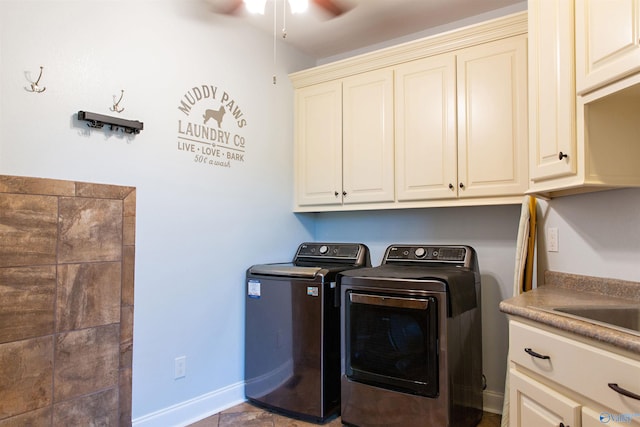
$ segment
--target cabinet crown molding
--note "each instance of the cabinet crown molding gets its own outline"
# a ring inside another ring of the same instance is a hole
[[[295,89],[307,86],[399,64],[488,42],[522,34],[527,34],[527,12],[524,11],[458,29],[389,47],[338,61],[289,74],[289,77]]]

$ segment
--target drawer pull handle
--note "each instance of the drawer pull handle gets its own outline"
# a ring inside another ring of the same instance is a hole
[[[550,357],[546,355],[543,355],[534,351],[530,348],[525,348],[524,351],[528,354],[534,357],[541,359],[546,360],[550,359]]]
[[[640,400],[640,395],[636,394],[625,389],[619,386],[615,383],[608,383],[608,387],[617,392],[618,393],[636,400]]]

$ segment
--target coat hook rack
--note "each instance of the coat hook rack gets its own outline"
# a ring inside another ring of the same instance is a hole
[[[111,130],[114,131],[121,129],[128,134],[138,134],[143,128],[143,123],[139,121],[129,120],[83,111],[78,111],[78,120],[88,121],[87,125],[92,128],[101,129],[105,125],[109,125]]]
[[[26,88],[24,88],[28,91],[35,93],[41,93],[45,91],[46,87],[39,88],[39,83],[43,73],[43,66],[40,66],[40,72],[38,77],[36,81],[35,82],[31,82],[30,87],[30,89]]]
[[[109,109],[112,111],[119,113],[125,110],[124,109],[123,107],[119,107],[119,103],[122,101],[124,93],[124,90],[121,90],[121,94],[120,97],[116,103],[115,99],[115,95],[113,96],[114,102],[113,106]]]

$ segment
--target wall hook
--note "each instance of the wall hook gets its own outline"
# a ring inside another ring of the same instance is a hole
[[[121,93],[120,97],[116,103],[115,99],[115,95],[113,96],[114,102],[113,107],[110,108],[110,110],[116,112],[120,113],[120,112],[124,111],[124,108],[119,107],[119,103],[121,102],[123,98],[124,90],[121,90]]]
[[[36,81],[35,82],[31,82],[30,87],[30,89],[26,88],[25,89],[31,92],[37,93],[41,93],[45,91],[46,87],[39,88],[39,83],[43,73],[43,66],[40,66],[40,72],[38,77]]]

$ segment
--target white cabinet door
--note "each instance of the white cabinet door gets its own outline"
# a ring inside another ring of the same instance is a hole
[[[623,426],[636,427],[640,426],[640,415],[633,411],[626,411],[621,413],[617,411],[606,409],[597,410],[583,406],[582,411],[582,427],[592,427],[615,426]]]
[[[572,1],[545,0],[529,0],[528,4],[529,48],[528,52],[529,82],[529,174],[532,182],[576,174],[577,168],[576,127],[576,98],[574,80],[574,5]]]
[[[457,198],[457,148],[456,125],[456,102],[455,95],[456,83],[455,54],[445,54],[403,64],[395,69],[395,109],[396,113],[395,140],[396,164],[396,198],[400,201]]]
[[[509,373],[510,391],[509,423],[510,427],[558,427],[562,425],[569,427],[580,427],[581,405],[554,390],[511,368]]]
[[[295,125],[295,149],[296,201],[299,206],[338,204],[342,204],[342,87],[339,81],[318,84],[296,90],[295,103],[296,118]]]
[[[640,21],[639,0],[576,0],[576,76],[577,90],[580,95],[624,76],[640,70]]]
[[[480,197],[524,194],[528,187],[527,50],[526,36],[518,36],[464,49],[457,56],[458,143],[458,197]]]
[[[595,411],[590,408],[584,407],[582,409],[582,427],[602,427],[608,424],[610,421],[607,417],[608,413],[598,412]],[[601,420],[601,416],[603,417]]]
[[[394,144],[393,95],[393,71],[389,69],[382,69],[343,79],[343,204],[375,202],[394,202]]]

